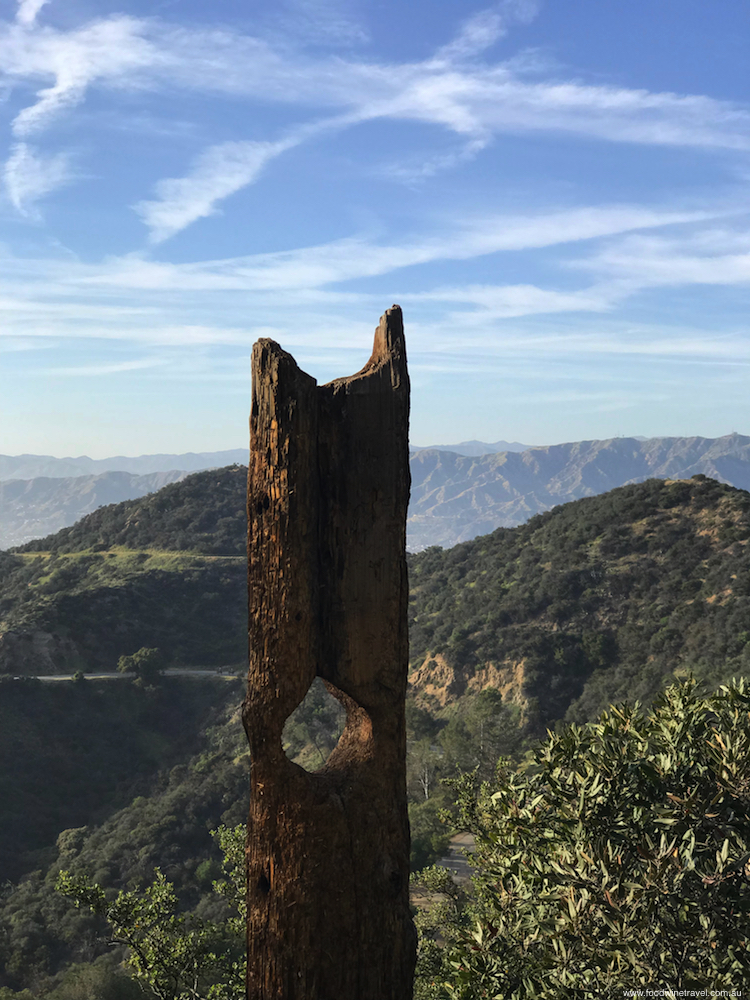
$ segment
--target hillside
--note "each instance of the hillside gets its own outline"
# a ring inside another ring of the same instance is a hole
[[[108,944],[102,922],[60,897],[53,888],[60,867],[86,872],[108,886],[131,886],[152,880],[154,867],[160,866],[179,889],[184,903],[194,907],[219,874],[218,851],[208,832],[222,823],[233,826],[246,820],[249,787],[248,746],[238,715],[241,684],[218,679],[166,681],[159,690],[143,691],[126,682],[89,681],[43,686],[38,682],[0,682],[0,702],[6,705],[3,721],[12,721],[9,733],[0,732],[3,791],[12,791],[12,814],[0,827],[4,882],[0,902],[0,989],[29,987],[34,998],[53,983],[46,979],[72,962],[85,963],[110,954],[115,968],[124,950]],[[21,869],[28,873],[16,886],[4,880]],[[204,903],[203,914],[217,913],[217,897]],[[81,1000],[93,1000],[100,993],[74,993]],[[134,994],[114,991],[103,994],[112,999]],[[61,726],[50,733],[49,724]],[[36,830],[35,817],[44,828]]]
[[[209,918],[223,911],[221,899],[211,892],[212,881],[220,876],[219,851],[209,831],[246,822],[249,792],[249,749],[238,711],[244,683],[234,678],[167,678],[151,689],[123,680],[90,680],[45,684],[36,680],[0,681],[0,790],[4,806],[0,821],[0,989],[30,987],[35,998],[55,984],[50,978],[72,963],[90,963],[94,958],[116,967],[124,952],[107,941],[102,923],[83,909],[78,910],[53,890],[59,868],[86,873],[112,889],[149,883],[158,865],[178,890],[182,904]],[[305,702],[286,723],[283,739],[288,756],[303,767],[318,768],[333,748],[342,730],[342,709],[316,683]],[[141,993],[122,992],[75,993],[75,1000],[122,1000]]]
[[[502,529],[445,551],[434,548],[410,557],[412,688],[420,703],[434,708],[489,685],[517,704],[535,730],[564,717],[576,721],[594,718],[610,701],[650,697],[675,673],[692,671],[713,681],[729,673],[745,673],[750,665],[750,494],[699,476],[687,481],[652,480],[558,507],[514,529]]]
[[[410,557],[413,616],[411,632],[414,689],[433,710],[466,692],[492,685],[520,704],[537,727],[565,715],[592,718],[610,698],[651,694],[676,665],[704,671],[743,667],[744,634],[750,635],[750,564],[747,553],[749,495],[745,492],[701,477],[685,481],[652,480],[560,506],[513,529],[503,529],[447,550],[432,548]],[[147,645],[169,650],[178,664],[219,665],[244,661],[246,638],[244,513],[236,508],[244,490],[244,468],[231,468],[196,474],[149,497],[101,509],[69,529],[0,556],[0,672],[15,674],[113,668],[119,656]]]
[[[246,471],[238,466],[196,474],[147,497],[99,509],[70,528],[24,546],[14,553],[0,553],[0,673],[20,674],[70,672],[77,669],[114,669],[119,657],[146,646],[168,650],[177,663],[191,665],[223,665],[240,662],[246,658],[246,572],[244,496]]]
[[[0,884],[50,860],[50,850],[62,829],[100,824],[139,795],[149,792],[158,774],[177,765],[203,748],[206,729],[231,705],[234,709],[243,695],[240,681],[209,677],[184,679],[168,678],[148,692],[121,678],[48,684],[34,679],[0,681],[0,801]]]
[[[170,483],[183,479],[188,473],[179,471],[159,472],[141,475],[118,471],[71,478],[57,478],[43,477],[26,480],[16,479],[0,481],[0,549],[6,549],[55,532],[74,523],[99,507],[137,498],[158,490]]]
[[[216,556],[244,556],[246,551],[246,495],[247,471],[245,467],[235,465],[191,475],[185,479],[165,487],[153,495],[100,508],[77,523],[50,536],[30,542],[17,549],[23,553],[46,551],[56,555],[87,551],[102,551],[117,546],[133,549],[152,549],[190,552]]]

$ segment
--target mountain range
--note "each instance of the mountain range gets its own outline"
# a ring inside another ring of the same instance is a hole
[[[219,452],[145,455],[136,457],[118,456],[102,459],[92,459],[87,456],[60,458],[27,454],[16,456],[0,455],[0,480],[28,480],[40,477],[67,478],[98,475],[114,471],[126,472],[136,475],[145,475],[176,470],[191,472],[238,463],[247,464],[248,449],[233,449]]]
[[[478,456],[492,453],[505,452],[522,452],[527,450],[532,446],[516,442],[500,441],[489,443],[476,440],[470,440],[451,445],[410,446],[410,453],[426,450],[446,451],[465,456]]]
[[[118,471],[140,476],[177,470],[190,472],[236,464],[247,464],[248,448],[241,448],[214,452],[171,454],[153,454],[137,456],[117,456],[101,459],[92,459],[87,456],[58,458],[45,455],[24,454],[16,456],[0,455],[0,480],[29,480],[42,477],[58,479],[100,475],[104,473]],[[453,445],[429,445],[429,450],[448,451],[467,456],[475,456],[506,451],[522,452],[531,447],[517,442],[498,441],[493,443],[472,440]],[[410,452],[425,450],[424,446],[411,446]]]
[[[600,494],[616,487],[653,478],[688,478],[698,472],[738,488],[750,489],[750,437],[734,434],[715,439],[699,437],[618,438],[527,448],[517,443],[468,441],[458,445],[411,449],[412,491],[408,525],[408,544],[411,551],[420,551],[432,545],[448,547],[503,526],[510,527],[524,523],[529,517],[571,500]],[[101,505],[142,496],[195,470],[246,462],[246,451],[238,449],[232,451],[103,459],[56,459],[45,456],[0,456],[0,548],[7,548],[64,528]]]
[[[522,524],[534,515],[575,499],[597,495],[617,487],[654,478],[686,479],[698,473],[742,489],[750,489],[750,437],[734,434],[714,439],[698,437],[622,438],[587,441],[532,448],[520,453],[506,452],[476,456],[464,456],[431,449],[416,452],[411,458],[412,488],[408,527],[409,548],[416,552],[435,544],[447,547],[491,531],[500,526],[511,527]]]
[[[648,701],[671,677],[693,674],[712,684],[747,671],[750,653],[750,494],[698,474],[686,480],[652,479],[558,506],[514,528],[500,529],[445,550],[432,548],[409,557],[411,689],[424,707],[438,710],[465,694],[491,686],[544,727],[562,718],[578,723],[593,719],[611,703],[626,700]]]

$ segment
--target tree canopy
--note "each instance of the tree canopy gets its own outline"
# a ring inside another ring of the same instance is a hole
[[[131,655],[124,655],[119,658],[117,665],[118,672],[134,674],[137,681],[143,684],[154,684],[167,665],[167,659],[159,648],[142,647]]]

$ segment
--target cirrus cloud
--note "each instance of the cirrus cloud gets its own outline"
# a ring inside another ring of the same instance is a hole
[[[149,228],[151,243],[160,243],[198,219],[215,214],[217,203],[255,180],[269,161],[299,142],[295,138],[274,142],[226,142],[209,148],[198,157],[190,173],[181,178],[168,178],[159,181],[156,186],[157,199],[138,202],[133,208]]]
[[[8,199],[20,214],[37,221],[40,217],[36,202],[70,181],[74,177],[68,154],[62,153],[45,156],[26,143],[15,143],[4,166],[3,177]]]

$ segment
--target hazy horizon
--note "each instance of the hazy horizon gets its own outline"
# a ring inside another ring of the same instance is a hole
[[[0,457],[9,458],[31,457],[38,458],[50,458],[61,461],[91,460],[95,462],[110,461],[120,458],[132,460],[143,458],[165,456],[197,456],[207,454],[219,454],[237,452],[248,452],[249,444],[214,449],[177,451],[173,449],[156,452],[144,452],[137,454],[82,454],[54,455],[50,453],[40,453],[24,452],[12,455],[0,452]],[[578,439],[581,441],[602,441],[622,439],[632,439],[642,441],[654,439],[676,438],[713,440],[735,434],[741,437],[749,436],[736,431],[723,435],[679,435],[648,435],[622,434]],[[444,443],[440,442],[421,443],[410,439],[409,446],[411,450],[449,449],[481,444],[492,446],[500,443],[471,438],[461,441]],[[517,450],[539,448],[548,448],[579,443],[579,441],[562,440],[540,443],[504,442],[520,446]]]

